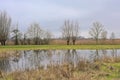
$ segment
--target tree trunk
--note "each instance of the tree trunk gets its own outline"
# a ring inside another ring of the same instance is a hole
[[[35,39],[35,45],[37,45],[37,41]]]
[[[2,40],[1,42],[0,40],[1,44],[2,46],[3,44]]]
[[[6,42],[4,39],[3,44],[4,45],[6,45],[5,41]]]
[[[15,39],[15,45],[18,45],[18,36],[16,34]]]
[[[67,45],[69,45],[70,40],[67,40]]]
[[[98,39],[96,39],[96,43],[98,46]]]
[[[75,45],[75,41],[77,40],[73,40],[73,45]]]
[[[6,40],[2,40],[1,42],[0,40],[1,44],[1,45],[5,45]]]

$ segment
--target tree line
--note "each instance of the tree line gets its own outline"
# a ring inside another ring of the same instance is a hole
[[[26,45],[26,44],[30,45],[31,44],[38,45],[45,44],[49,44],[50,40],[52,36],[52,33],[51,32],[47,30],[43,30],[40,26],[39,24],[34,22],[35,23],[30,24],[30,25],[27,30],[27,32],[23,33],[22,34],[18,28],[18,26],[12,30],[12,38],[10,38],[14,40],[14,44],[17,45],[19,45],[20,42],[22,45]]]
[[[1,45],[5,45],[7,40],[8,40],[10,37],[12,41],[13,40],[15,45],[19,45],[19,43],[23,44],[24,45],[28,44],[28,45],[32,44],[37,45],[45,44],[49,44],[50,41],[52,37],[52,33],[50,31],[42,29],[40,25],[38,24],[40,23],[33,22],[35,23],[30,23],[32,24],[28,27],[27,32],[23,33],[18,29],[19,25],[17,24],[16,24],[13,29],[13,27],[11,27],[12,21],[11,17],[7,14],[8,13],[4,11],[0,11],[0,41]],[[77,39],[80,35],[80,25],[78,21],[65,20],[63,26],[61,27],[61,31],[62,37],[65,41],[66,39],[66,44],[68,45],[72,42],[73,45],[75,45]],[[104,28],[104,27],[101,23],[97,22],[94,22],[92,26],[89,31],[89,33],[90,37],[96,41],[96,44],[98,44],[99,39],[102,39],[103,41],[107,39],[107,32]],[[115,39],[115,35],[112,31],[111,36],[111,40],[114,40]]]

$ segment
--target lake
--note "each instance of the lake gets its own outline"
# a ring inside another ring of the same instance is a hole
[[[70,64],[74,66],[75,68],[81,60],[85,60],[90,62],[95,61],[99,59],[107,58],[108,57],[115,58],[120,56],[120,50],[114,49],[112,50],[33,50],[17,51],[8,51],[1,53],[4,55],[11,54],[8,56],[1,56],[0,59],[0,70],[6,73],[9,73],[17,71],[33,70],[36,69],[45,69],[45,70],[50,67],[53,66],[59,66],[65,64]]]

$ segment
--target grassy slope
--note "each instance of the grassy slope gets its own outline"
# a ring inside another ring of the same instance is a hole
[[[0,46],[0,51],[3,50],[31,50],[44,49],[120,49],[120,45],[16,45],[18,46],[14,45],[9,45],[7,46]]]

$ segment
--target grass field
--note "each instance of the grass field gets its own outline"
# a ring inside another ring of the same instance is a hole
[[[7,50],[32,50],[45,49],[120,49],[120,45],[8,45],[4,46],[0,46],[0,51]]]

